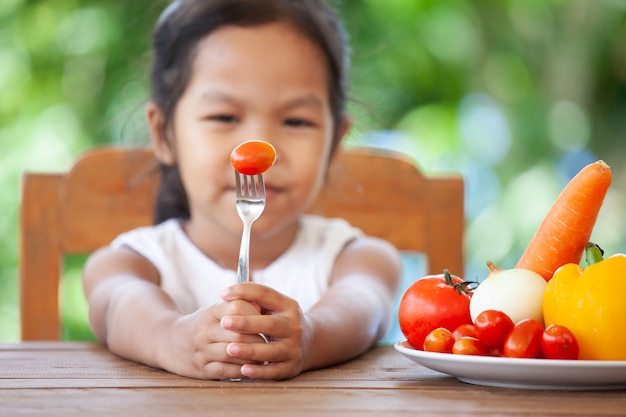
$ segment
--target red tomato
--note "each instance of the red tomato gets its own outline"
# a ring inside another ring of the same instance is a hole
[[[471,323],[469,309],[470,295],[467,282],[458,277],[450,275],[447,269],[443,274],[427,276],[417,280],[407,289],[400,302],[398,314],[400,329],[411,345],[418,349],[422,349],[426,335],[431,331],[437,328],[442,327],[452,331],[462,324]]]
[[[467,336],[476,338],[476,334],[475,327],[473,324],[466,323],[459,326],[453,331],[453,333],[455,340],[458,340],[460,337]]]
[[[579,348],[577,340],[574,334],[567,327],[560,325],[552,324],[545,329],[542,335],[541,342],[541,346],[543,354],[546,359],[564,359],[573,360],[578,359]]]
[[[452,348],[455,342],[455,339],[452,333],[448,329],[442,328],[437,328],[432,331],[425,337],[423,347],[424,351],[444,353],[452,353]]]
[[[544,328],[536,319],[525,319],[518,322],[513,328],[504,341],[503,350],[504,357],[527,358],[536,358],[540,357],[541,351],[541,341]]]
[[[485,310],[478,315],[474,321],[476,336],[482,343],[493,349],[501,349],[505,339],[514,326],[512,319],[504,312],[497,310]]]
[[[273,165],[276,159],[276,152],[273,146],[267,142],[258,140],[252,140],[240,144],[233,150],[230,156],[230,161],[235,170],[246,175],[255,175],[263,173]]]
[[[455,341],[452,350],[453,354],[469,355],[480,356],[488,356],[492,353],[489,348],[477,339],[473,337],[464,336]]]

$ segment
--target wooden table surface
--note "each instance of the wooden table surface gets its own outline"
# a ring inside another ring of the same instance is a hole
[[[327,369],[308,372],[288,381],[201,381],[178,376],[116,357],[99,344],[58,342],[0,343],[0,416],[40,415],[45,416],[208,416],[368,416],[418,415],[435,416],[626,416],[626,391],[548,391],[482,387],[463,383],[454,378],[417,365],[389,346],[378,347],[355,360]]]

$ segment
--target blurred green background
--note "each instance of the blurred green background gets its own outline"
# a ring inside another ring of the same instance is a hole
[[[609,253],[626,252],[626,71],[626,0],[344,0],[335,2],[347,24],[352,46],[351,109],[357,121],[347,145],[366,145],[400,150],[411,156],[425,173],[461,172],[466,180],[466,279],[482,279],[486,274],[485,262],[490,259],[503,268],[513,267],[539,222],[567,181],[585,164],[601,158],[613,168],[614,180],[591,237]],[[18,341],[17,233],[20,177],[24,171],[65,171],[79,153],[97,144],[133,145],[146,143],[143,108],[147,93],[148,46],[151,29],[166,2],[150,0],[117,1],[91,0],[1,0],[0,9],[0,211],[0,341]],[[81,257],[69,258],[61,289],[66,339],[91,339],[85,323],[86,309],[80,286]]]

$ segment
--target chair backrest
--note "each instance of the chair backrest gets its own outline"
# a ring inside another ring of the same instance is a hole
[[[27,173],[23,174],[20,219],[20,303],[22,340],[56,340],[60,339],[59,288],[64,254],[87,254],[107,244],[121,232],[140,226],[151,224],[158,179],[154,157],[150,149],[104,147],[91,150],[81,156],[66,174]],[[326,186],[309,212],[331,217],[342,217],[368,234],[386,239],[401,250],[421,252],[426,255],[429,273],[441,273],[445,267],[457,275],[463,272],[464,194],[462,178],[457,175],[434,177],[424,177],[412,163],[398,154],[366,149],[342,150],[331,166]]]

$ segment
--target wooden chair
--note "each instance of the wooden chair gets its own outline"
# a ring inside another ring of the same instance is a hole
[[[152,151],[145,148],[122,148],[104,147],[94,149],[81,156],[67,173],[54,174],[38,173],[25,173],[23,177],[20,218],[20,300],[22,340],[58,340],[60,336],[59,287],[64,254],[87,254],[108,243],[121,232],[140,226],[151,224],[158,176]],[[368,234],[385,238],[401,250],[423,252],[427,256],[429,273],[441,273],[445,267],[455,274],[463,274],[464,193],[462,177],[452,176],[427,178],[420,173],[413,163],[398,154],[364,149],[343,150],[331,166],[327,185],[309,212],[329,216],[343,217]]]

